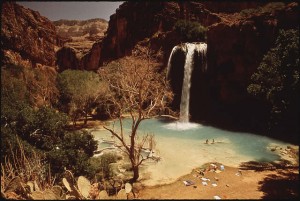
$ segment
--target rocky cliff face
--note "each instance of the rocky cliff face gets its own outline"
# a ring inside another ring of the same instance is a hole
[[[98,19],[82,20],[61,20],[53,22],[56,27],[58,35],[66,39],[66,42],[63,47],[57,53],[57,64],[60,70],[61,71],[67,69],[74,69],[97,70],[99,67],[100,55],[101,49],[101,45],[100,45],[108,26],[108,22],[105,20],[97,18]]]
[[[114,15],[111,16],[107,33],[107,37],[104,38],[102,47],[106,51],[100,56],[103,61],[117,58],[131,54],[131,51],[138,41],[150,39],[152,48],[156,49],[163,48],[163,50],[168,56],[173,46],[179,43],[178,37],[172,30],[175,23],[178,19],[183,19],[200,22],[203,26],[208,26],[222,21],[222,17],[217,14],[220,13],[228,13],[243,9],[256,7],[264,3],[249,3],[245,2],[241,3],[230,3],[233,5],[229,5],[223,2],[219,3],[213,2],[155,2],[127,2],[121,5]]]
[[[176,36],[172,31],[175,22],[179,19],[187,19],[201,21],[205,26],[220,21],[220,19],[214,14],[207,11],[202,3],[196,2],[189,3],[187,7],[185,3],[157,1],[151,2],[127,2],[121,5],[114,15],[110,17],[109,25],[107,33],[107,37],[104,38],[102,48],[106,50],[101,56],[102,61],[118,58],[130,54],[135,45],[140,41],[147,41],[151,40],[151,48],[156,49],[163,48],[163,51],[169,54],[171,49],[180,42]]]
[[[55,27],[48,19],[40,15],[38,12],[27,9],[15,3],[9,2],[5,2],[2,4],[1,19],[1,45],[2,63],[13,63],[18,64],[22,63],[31,66],[36,66],[37,63],[54,67],[55,61],[55,50],[62,42],[56,34]]]
[[[214,24],[209,27],[207,34],[209,73],[206,75],[205,82],[198,81],[198,85],[206,85],[206,95],[202,94],[202,97],[194,95],[194,117],[202,118],[210,116],[214,113],[223,114],[222,121],[226,120],[235,121],[239,124],[254,122],[253,119],[260,119],[262,110],[248,95],[246,89],[249,84],[251,76],[258,66],[266,52],[273,46],[278,35],[279,29],[285,29],[298,28],[299,24],[298,17],[298,3],[290,3],[285,5],[282,3],[276,4],[270,4],[252,9],[248,9],[241,12],[225,16],[222,16],[222,21]],[[201,101],[203,106],[198,106]],[[252,125],[254,129],[258,125]],[[204,97],[208,97],[205,101]],[[206,112],[198,112],[200,111],[208,111]],[[197,94],[195,89],[194,93]]]

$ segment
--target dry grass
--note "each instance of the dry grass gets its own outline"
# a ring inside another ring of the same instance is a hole
[[[1,189],[5,190],[9,184],[11,180],[15,178],[15,177],[19,177],[23,183],[27,183],[27,182],[31,181],[37,184],[39,189],[46,189],[52,187],[54,184],[55,178],[53,178],[50,171],[50,167],[44,163],[44,157],[32,150],[31,154],[29,155],[25,153],[24,145],[17,139],[18,146],[16,150],[10,149],[11,159],[6,158],[3,164],[1,164]]]

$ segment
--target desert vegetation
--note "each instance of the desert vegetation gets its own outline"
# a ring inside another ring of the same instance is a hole
[[[172,94],[163,75],[158,73],[157,63],[149,49],[145,48],[142,52],[136,50],[136,55],[109,63],[97,73],[93,72],[76,70],[66,70],[60,73],[53,73],[50,77],[36,76],[39,71],[18,66],[3,67],[1,89],[5,93],[1,93],[1,127],[2,139],[1,143],[2,155],[2,172],[3,176],[2,189],[8,189],[11,184],[11,180],[18,178],[18,183],[26,186],[28,182],[33,182],[40,191],[51,188],[56,185],[60,185],[65,174],[72,174],[74,178],[80,176],[86,177],[93,182],[102,182],[108,194],[115,194],[125,186],[126,181],[135,182],[139,177],[139,165],[148,158],[142,158],[141,151],[150,140],[154,147],[154,137],[150,135],[138,136],[138,128],[142,120],[169,112],[168,104],[172,99]],[[91,158],[97,148],[97,144],[90,132],[80,129],[75,123],[83,119],[83,126],[87,124],[88,117],[96,117],[105,112],[109,118],[118,118],[121,125],[124,114],[130,114],[132,121],[132,130],[130,136],[107,128],[111,134],[119,139],[123,151],[130,162],[133,176],[128,175],[126,179],[115,180],[110,165],[125,157],[112,154],[105,154],[97,158]],[[68,189],[75,198],[82,198],[78,186],[74,184],[76,187]],[[31,192],[23,191],[24,198],[30,198]],[[33,171],[29,174],[22,172],[26,165],[25,171]],[[41,96],[39,101],[37,94]],[[7,194],[9,190],[2,192]],[[19,157],[23,160],[18,162]]]

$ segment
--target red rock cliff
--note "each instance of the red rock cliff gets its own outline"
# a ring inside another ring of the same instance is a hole
[[[28,65],[32,65],[34,66],[38,63],[50,66],[54,66],[55,62],[55,46],[60,45],[60,41],[56,34],[55,30],[55,26],[46,18],[42,16],[37,12],[31,10],[12,2],[2,2],[1,21],[1,52],[3,60],[1,61],[4,63],[18,63],[26,61]]]

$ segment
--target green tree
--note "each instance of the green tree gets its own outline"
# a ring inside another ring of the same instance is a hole
[[[65,128],[67,124],[68,118],[66,115],[48,107],[44,107],[37,110],[28,107],[21,110],[16,123],[16,127],[17,133],[29,142],[35,146],[39,148],[44,150],[48,150],[52,149],[54,145],[60,141],[64,135],[65,131]]]
[[[270,121],[269,129],[299,131],[298,123],[299,119],[299,101],[300,103],[299,94],[300,89],[299,86],[299,75],[300,71],[299,62],[299,30],[294,30],[280,30],[274,48],[270,49],[264,57],[257,70],[251,77],[251,83],[248,87],[248,92],[261,100],[266,102],[270,107]]]
[[[106,95],[107,87],[100,79],[100,77],[96,73],[88,71],[72,70],[66,70],[59,74],[57,78],[58,87],[60,92],[60,105],[62,109],[70,115],[71,115],[74,125],[76,125],[76,121],[82,116],[84,116],[84,124],[88,123],[87,122],[88,116],[97,105],[97,102]]]
[[[16,76],[16,75],[20,74],[21,71],[22,73],[22,67],[13,65],[7,68],[1,68],[1,125],[10,124],[16,121],[18,115],[21,110],[26,107],[30,104],[29,98],[29,94],[27,90],[26,83],[21,79]]]
[[[59,174],[63,173],[65,168],[72,171],[77,176],[81,175],[88,174],[88,162],[89,158],[93,156],[93,152],[97,149],[97,141],[94,140],[94,136],[90,133],[86,131],[76,131],[74,132],[67,132],[64,136],[60,143],[55,146],[52,150],[47,153],[47,157],[48,161],[52,164],[51,168],[52,168],[53,173],[57,173]]]
[[[203,42],[206,41],[206,33],[207,29],[203,26],[200,23],[186,20],[179,20],[175,23],[174,27],[175,31],[180,35],[182,41],[183,40],[185,42],[190,42],[199,41]]]

